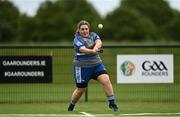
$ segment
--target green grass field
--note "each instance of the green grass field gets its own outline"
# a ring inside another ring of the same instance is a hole
[[[66,114],[79,114],[83,112],[94,114],[111,114],[115,115],[120,114],[147,113],[173,113],[171,114],[180,112],[180,94],[178,93],[180,88],[179,85],[164,84],[148,85],[114,85],[114,90],[116,95],[117,103],[120,109],[120,113],[115,113],[111,111],[108,107],[105,96],[100,85],[98,83],[92,82],[88,88],[88,102],[85,102],[85,96],[83,96],[77,105],[74,112],[70,113],[67,110],[69,102],[74,86],[70,84],[9,84],[1,85],[0,91],[0,100],[3,101],[0,105],[0,113],[3,114]]]
[[[70,114],[74,113],[78,114],[81,112],[85,112],[93,114],[121,114],[140,113],[176,113],[180,112],[179,105],[180,103],[171,103],[165,102],[167,103],[157,102],[118,102],[119,107],[121,112],[115,113],[111,111],[106,104],[106,102],[79,102],[76,106],[75,110],[72,112],[68,112],[67,109],[68,103],[63,102],[61,103],[35,103],[11,104],[0,104],[1,115],[2,114]]]
[[[120,109],[120,112],[116,113],[113,112],[108,108],[106,98],[104,94],[103,90],[100,84],[95,81],[91,81],[88,88],[88,102],[85,102],[85,96],[83,96],[77,105],[74,112],[68,112],[67,109],[71,96],[75,86],[73,79],[73,68],[72,64],[73,54],[73,49],[68,47],[62,48],[64,47],[42,48],[8,48],[1,48],[0,50],[1,56],[8,55],[52,55],[53,59],[53,83],[35,84],[30,83],[8,84],[0,84],[0,117],[14,116],[9,114],[50,114],[42,116],[73,116],[77,115],[98,116],[120,116],[124,116],[127,114],[144,114],[148,116],[180,116],[180,61],[180,47],[172,48],[160,48],[156,47],[152,48],[143,48],[131,47],[121,48],[115,47],[105,48],[103,54],[101,54],[103,61],[106,66],[111,78],[113,84],[116,100],[118,105]],[[174,54],[174,84],[116,84],[116,55],[118,54]],[[13,115],[16,116],[24,116],[22,115]],[[58,115],[51,115],[56,114]]]

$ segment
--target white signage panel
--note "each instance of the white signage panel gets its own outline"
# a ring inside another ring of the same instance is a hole
[[[173,77],[174,77],[173,74],[174,70],[173,69],[173,55],[166,55],[162,54],[164,55],[117,55],[117,83],[172,83],[174,82]]]

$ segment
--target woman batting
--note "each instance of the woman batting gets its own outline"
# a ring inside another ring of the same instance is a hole
[[[104,91],[107,97],[107,99],[109,103],[109,108],[113,109],[114,112],[118,112],[119,110],[115,102],[115,100],[112,85],[110,81],[109,76],[106,70],[98,53],[102,45],[102,42],[99,36],[94,32],[90,32],[90,25],[87,21],[83,20],[79,22],[77,26],[77,29],[74,40],[75,55],[74,62],[74,77],[76,84],[76,88],[73,93],[71,99],[68,109],[68,111],[73,111],[74,108],[76,103],[77,103],[80,98],[85,91],[87,86],[88,86],[88,82],[92,79],[96,80],[101,84],[102,84]]]

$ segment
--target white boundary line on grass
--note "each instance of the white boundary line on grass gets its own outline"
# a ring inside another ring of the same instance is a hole
[[[0,114],[0,117],[102,117],[106,116],[111,117],[115,115],[111,114],[93,114],[95,115],[84,112],[79,112],[83,114]]]
[[[94,117],[94,115],[84,112],[79,112],[85,115],[86,116]]]
[[[111,117],[109,116],[115,116],[112,114],[92,114],[84,112],[79,112],[85,115],[85,116],[94,117],[101,116],[102,117],[107,116]]]
[[[68,117],[66,116],[70,117],[68,116],[72,117],[75,117],[82,116],[84,115],[72,114],[0,114],[0,117]]]
[[[121,114],[119,115],[128,116],[165,116],[172,115],[170,116],[176,115],[180,115],[180,111],[179,113],[141,113],[127,114]]]
[[[116,113],[112,114],[92,114],[84,112],[79,112],[82,114],[0,114],[0,117],[81,117],[79,116],[84,117],[99,117],[97,116],[101,117],[106,116],[110,117],[117,116],[176,116],[180,115],[180,112],[176,113],[136,113],[132,114],[134,113],[130,114],[114,114]]]

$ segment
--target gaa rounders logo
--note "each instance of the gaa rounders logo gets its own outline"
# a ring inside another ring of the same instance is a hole
[[[135,70],[135,66],[132,62],[128,61],[126,61],[122,63],[120,67],[121,70],[124,76],[130,76],[134,74]]]

